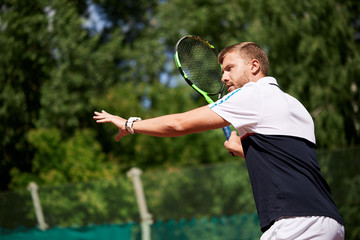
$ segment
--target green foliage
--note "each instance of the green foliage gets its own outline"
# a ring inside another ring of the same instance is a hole
[[[62,184],[57,186],[49,186],[39,187],[39,196],[46,223],[52,228],[56,226],[65,227],[76,227],[94,224],[133,222],[138,216],[138,211],[134,191],[131,180],[122,175],[117,177],[109,179],[99,178],[95,181],[82,182]],[[37,225],[32,199],[29,191],[25,190],[15,191],[0,194],[0,226],[6,229],[13,229],[22,226],[32,228]],[[0,228],[0,235],[2,234]]]
[[[343,196],[343,201],[340,202],[339,208],[343,215],[344,221],[346,224],[346,232],[350,240],[351,239],[357,239],[360,235],[360,228],[358,224],[357,224],[360,219],[359,215],[360,207],[359,195],[360,195],[359,187],[360,181],[360,176],[356,176],[352,179],[345,179],[343,188],[347,189],[347,194]]]
[[[122,31],[126,41],[130,43],[134,43],[146,28],[150,26],[154,9],[156,9],[158,2],[157,0],[146,0],[128,1],[106,0],[95,0],[91,1],[98,6],[98,9],[101,13],[103,20],[107,19],[108,23],[104,32],[106,34],[112,30],[119,27],[124,29]]]
[[[320,151],[319,156],[319,162],[323,173],[328,182],[331,187],[333,198],[338,207],[344,221],[347,239],[358,239],[360,235],[360,228],[358,224],[360,217],[359,213],[360,211],[360,205],[359,198],[360,192],[359,188],[360,180],[359,176],[360,164],[360,148],[355,148],[353,149],[348,149],[339,151]]]
[[[85,226],[90,224],[119,223],[130,222],[138,216],[134,191],[130,180],[123,177],[108,179],[101,179],[101,181],[63,185],[55,188],[42,188],[39,193],[42,200],[42,204],[47,222],[51,227],[58,225],[65,227],[72,226]]]
[[[223,214],[231,215],[256,212],[255,206],[246,167],[244,161],[239,162],[231,162],[224,164],[215,164],[198,167],[176,168],[170,168],[167,172],[161,171],[152,171],[148,172],[142,176],[144,188],[147,194],[147,199],[150,212],[154,215],[157,220],[162,220],[175,219],[210,216],[219,216]]]
[[[7,185],[10,181],[9,170],[15,167],[24,172],[31,172],[34,149],[24,137],[32,128],[58,128],[65,135],[70,138],[78,128],[87,128],[92,122],[89,104],[89,100],[95,91],[100,91],[112,84],[118,75],[116,65],[121,56],[119,52],[119,45],[123,38],[115,30],[105,43],[98,34],[90,38],[87,30],[82,25],[82,15],[84,1],[69,1],[65,0],[47,1],[38,0],[25,5],[22,1],[3,1],[0,6],[1,12],[0,24],[1,28],[0,41],[0,76],[0,86],[0,116],[1,122],[0,129],[3,135],[0,141],[0,161],[1,189],[7,189]]]
[[[37,222],[36,221],[36,217],[34,213],[34,205],[33,205],[30,193],[25,189],[9,192],[4,192],[0,193],[0,224],[1,228],[12,229],[16,228],[20,226],[28,227],[32,227],[36,226]],[[0,230],[0,236],[2,233],[1,229]]]
[[[32,151],[25,139],[23,137],[34,125],[34,123],[38,117],[38,110],[40,106],[41,95],[39,90],[42,84],[49,76],[49,69],[53,62],[47,51],[48,44],[47,42],[48,36],[46,32],[37,29],[47,29],[47,20],[46,16],[42,11],[42,6],[39,1],[33,1],[29,4],[21,3],[22,1],[16,4],[14,1],[3,1],[0,6],[1,17],[0,18],[0,84],[0,130],[2,134],[0,141],[0,164],[1,188],[4,189],[3,183],[9,183],[8,172],[11,166],[15,165],[27,171],[31,163]]]
[[[52,129],[44,129],[32,130],[29,134],[29,142],[36,148],[36,153],[33,159],[32,170],[31,174],[27,172],[23,173],[17,168],[11,169],[12,181],[10,187],[14,189],[26,187],[30,181],[34,181],[42,186],[49,185],[55,185],[73,182],[80,182],[103,178],[111,178],[118,173],[118,168],[115,164],[105,161],[105,156],[100,145],[95,140],[95,135],[93,131],[87,130],[77,131],[73,137],[64,141],[59,130],[54,128]]]
[[[50,52],[56,63],[56,67],[52,68],[49,74],[51,81],[48,81],[42,85],[41,90],[42,95],[41,102],[40,117],[37,123],[37,127],[56,127],[67,132],[71,135],[77,127],[84,128],[89,125],[90,120],[89,115],[90,110],[89,105],[90,97],[94,94],[95,90],[100,91],[110,86],[115,79],[117,72],[116,65],[121,57],[120,49],[120,45],[122,38],[117,31],[114,31],[107,42],[102,42],[100,34],[95,35],[90,38],[87,30],[82,27],[82,20],[76,8],[74,3],[61,0],[53,1],[53,5],[49,6],[55,13],[49,20],[50,28],[49,33],[52,37],[50,42],[51,46]]]
[[[194,217],[201,218],[209,216],[219,216],[226,214],[230,216],[236,214],[252,213],[256,211],[245,163],[246,162],[230,162],[226,164],[214,164],[200,167],[196,166],[184,168],[172,168],[167,171],[150,171],[143,173],[141,177],[149,211],[154,216],[154,220],[160,220],[165,221],[171,219],[179,220],[183,218],[189,219]],[[63,227],[76,226],[83,226],[91,224],[116,223],[139,221],[139,211],[137,207],[132,180],[122,175],[112,178],[99,178],[93,181],[68,183],[49,186],[43,183],[39,190],[39,195],[46,223],[51,227],[59,225]],[[35,226],[35,218],[29,191],[15,191],[7,194],[0,194],[0,201],[5,204],[0,204],[0,226],[7,228],[13,228],[20,224],[29,227]],[[19,201],[23,203],[18,206],[14,207]],[[6,201],[6,199],[18,199],[13,201]]]

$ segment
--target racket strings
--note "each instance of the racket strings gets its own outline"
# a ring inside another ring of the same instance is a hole
[[[196,85],[200,89],[208,93],[208,95],[215,95],[222,91],[223,87],[223,83],[221,81],[221,77],[222,75],[220,66],[217,61],[217,57],[215,51],[206,44],[198,40],[189,38],[182,41],[178,46],[177,52],[178,51],[182,69],[185,73],[191,82]]]

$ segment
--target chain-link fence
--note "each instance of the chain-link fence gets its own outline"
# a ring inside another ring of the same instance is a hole
[[[151,227],[151,233],[152,239],[166,239],[159,236],[166,236],[166,231],[174,237],[170,239],[196,239],[189,237],[208,232],[212,232],[212,236],[221,236],[226,228],[230,237],[231,225],[236,226],[238,233],[243,229],[251,229],[252,233],[258,238],[259,234],[259,223],[251,219],[252,224],[244,228],[238,227],[247,225],[243,220],[243,216],[253,216],[256,212],[246,166],[242,159],[234,162],[205,166],[182,168],[171,168],[166,170],[150,171],[144,172],[141,176],[148,208],[154,222]],[[85,227],[94,225],[111,224],[130,224],[140,222],[139,211],[131,179],[124,175],[110,180],[102,180],[91,182],[48,187],[40,187],[38,191],[45,222],[51,228]],[[319,152],[319,160],[322,171],[332,190],[333,196],[345,221],[347,239],[356,239],[360,237],[360,231],[358,225],[360,218],[360,191],[358,187],[360,183],[360,148],[347,150]],[[22,226],[28,228],[35,228],[37,224],[32,198],[29,191],[25,189],[21,191],[0,193],[0,224],[2,232]],[[133,230],[133,237],[139,238],[140,230],[136,230],[140,226],[135,224]],[[201,228],[208,229],[201,233]],[[226,239],[221,237],[213,239]]]

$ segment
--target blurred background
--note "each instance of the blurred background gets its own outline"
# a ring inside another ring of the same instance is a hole
[[[127,224],[133,238],[139,238],[139,215],[132,183],[125,173],[134,166],[143,170],[142,178],[149,209],[154,219],[152,239],[202,239],[190,236],[201,233],[194,222],[201,223],[202,229],[217,229],[221,226],[244,226],[253,233],[236,233],[244,239],[259,239],[258,221],[244,161],[231,157],[223,146],[224,138],[222,129],[175,138],[158,138],[141,135],[127,136],[119,142],[114,141],[117,130],[113,125],[98,125],[92,120],[93,112],[103,110],[125,117],[136,116],[147,118],[189,110],[206,104],[180,77],[173,60],[174,46],[179,38],[188,34],[200,35],[210,41],[218,50],[241,41],[257,42],[267,52],[270,62],[270,75],[276,77],[282,89],[301,101],[314,118],[319,159],[322,170],[332,189],[334,198],[344,219],[348,239],[360,239],[360,189],[360,111],[360,2],[356,0],[251,0],[55,0],[1,0],[0,6],[0,234],[10,237],[13,231],[29,231],[37,225],[28,184],[34,181],[39,187],[39,193],[45,218],[50,228],[82,227],[105,224]],[[187,229],[188,234],[166,237],[165,228]],[[213,233],[213,239],[226,239],[222,234],[232,236],[229,229],[221,233]]]

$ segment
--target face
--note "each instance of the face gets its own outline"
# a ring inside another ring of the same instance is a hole
[[[225,84],[228,89],[228,93],[236,89],[240,88],[247,83],[250,82],[249,73],[250,75],[250,63],[246,61],[235,52],[229,52],[225,57],[222,64],[222,72],[223,70],[222,80]]]

